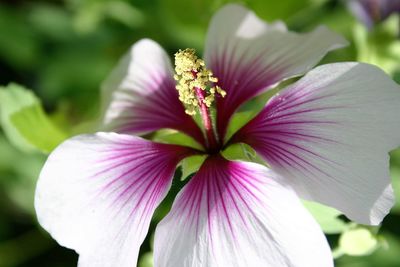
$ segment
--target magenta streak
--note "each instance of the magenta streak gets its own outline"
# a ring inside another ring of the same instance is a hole
[[[190,182],[185,192],[180,201],[184,202],[180,208],[182,212],[187,209],[188,205],[190,205],[187,215],[192,219],[196,219],[196,232],[198,232],[200,214],[202,205],[203,195],[206,195],[206,201],[209,202],[209,196],[207,190],[208,181],[207,177],[201,177],[197,174]],[[197,216],[194,215],[195,209],[197,212]]]
[[[295,125],[312,124],[331,124],[335,125],[340,123],[332,121],[327,121],[309,120],[298,120],[296,121],[286,121],[282,122],[268,123],[268,127],[272,126],[289,125]]]
[[[210,241],[212,248],[212,250],[214,250],[213,247],[212,235],[210,233],[212,232],[211,219],[212,221],[211,214],[210,202],[211,196],[210,181],[210,177],[208,176],[203,179],[206,179],[206,189],[207,215],[207,224]],[[209,175],[208,172],[207,175]]]
[[[142,222],[147,221],[149,218],[149,212],[154,209],[155,204],[154,197],[155,189],[159,184],[158,181],[156,185],[153,189],[152,193],[150,194],[150,198],[142,210],[139,221]],[[152,182],[150,179],[149,185],[148,183],[147,187],[143,192],[140,198],[136,203],[134,208],[132,210],[125,222],[123,227],[121,227],[121,230],[127,226],[132,220],[132,219],[136,212],[138,212],[138,208],[142,201],[144,197],[147,193],[150,188],[153,184],[154,180]],[[130,202],[135,194],[135,192],[132,192],[128,199],[124,202],[119,210],[119,212]],[[138,232],[142,234],[143,228],[147,225],[144,223],[142,223],[138,226],[140,227]],[[144,220],[144,216],[147,216],[147,220]],[[162,168],[159,173],[158,174],[162,173]],[[172,172],[170,176],[172,177]],[[164,180],[162,179],[157,179],[160,180]],[[137,228],[136,231],[138,230]]]
[[[152,131],[161,128],[171,128],[183,131],[184,132],[191,136],[201,144],[204,144],[204,140],[202,140],[202,135],[200,130],[191,117],[185,114],[184,109],[177,96],[176,90],[174,89],[167,92],[162,88],[174,88],[174,84],[167,79],[172,85],[163,87],[159,85],[159,90],[154,90],[152,94],[144,96],[145,98],[143,103],[130,107],[134,110],[135,114],[132,114],[132,110],[129,110],[129,115],[118,116],[119,119],[125,119],[118,124],[118,131],[125,132]]]
[[[250,207],[249,202],[248,204],[246,199],[245,199],[240,191],[232,181],[231,187],[235,190],[235,191],[237,195],[241,200],[243,204],[247,207],[247,209],[251,214],[254,218],[257,218],[256,214],[253,211],[252,207]],[[258,197],[254,195],[255,194],[240,182],[240,178],[236,178],[235,176],[235,178],[241,187],[249,193],[255,198],[257,202],[261,203],[261,201]],[[242,220],[242,221],[247,228],[248,226],[247,220],[243,217],[243,216],[238,208],[235,203],[235,205],[237,208],[238,213],[239,213]]]
[[[117,177],[108,182],[105,186],[103,186],[101,192],[100,190],[99,194],[102,194],[112,185],[128,175],[138,169],[143,171],[136,173],[137,178],[133,180],[131,184],[119,195],[117,199],[118,199],[124,195],[128,190],[132,190],[133,185],[141,178],[143,172],[146,172],[146,169],[150,169],[151,166],[157,166],[160,164],[155,164],[154,160],[150,159],[155,156],[153,155],[149,155],[147,160],[143,163],[139,165],[135,165],[127,170]],[[143,161],[144,158],[136,158],[128,160],[127,160],[122,163],[115,164],[110,167],[106,170],[103,170],[97,174],[95,175],[99,175],[105,173],[110,170],[120,166],[126,164],[130,163],[133,164],[133,162],[138,160]],[[179,157],[179,158],[174,159],[174,162],[178,163],[177,162],[186,155],[183,153]],[[112,193],[118,190],[122,187],[126,185],[123,184],[117,188],[114,189],[111,193]],[[165,156],[165,160],[171,160],[166,157]],[[143,174],[146,176],[147,172]],[[129,178],[125,178],[126,181]]]
[[[255,199],[256,199],[260,201],[260,199],[247,187],[250,186],[257,191],[261,190],[260,189],[259,186],[253,183],[250,179],[246,179],[247,176],[249,176],[253,179],[254,174],[251,173],[249,174],[247,169],[244,169],[243,171],[243,167],[239,165],[240,166],[233,171],[237,173],[236,176],[232,174],[232,175],[239,184],[248,191],[251,196]],[[247,186],[243,183],[245,183],[249,186]]]
[[[188,213],[188,215],[191,215],[193,210],[195,201],[194,199],[197,197],[199,189],[199,186],[195,185],[199,182],[192,180],[193,182],[189,184],[188,185],[187,189],[183,192],[180,198],[180,201],[178,201],[179,205],[178,204],[177,209],[182,210],[182,211],[186,210],[189,205],[190,205]]]
[[[289,113],[277,115],[274,113],[270,116],[265,116],[265,117],[262,122],[264,123],[268,123],[266,122],[277,120],[288,117],[295,117],[298,115],[309,113],[318,112],[318,111],[335,110],[340,108],[342,107],[335,106],[337,107],[332,107],[316,108],[312,108],[304,110],[291,112]]]
[[[235,186],[233,181],[231,180],[235,179],[234,175],[232,174],[231,173],[231,178],[230,180],[229,176],[226,176],[224,187],[225,189],[228,193],[231,199],[231,201],[235,207],[236,211],[241,219],[245,226],[247,226],[247,222],[244,217],[238,206],[236,200],[237,202],[236,198],[232,192],[231,187],[236,191],[237,195],[239,195],[243,202],[244,202],[242,197],[240,193]],[[229,223],[233,236],[235,236],[234,231],[233,233],[233,228],[229,221]],[[245,203],[246,205],[247,207],[247,203]]]
[[[288,166],[292,166],[292,163],[297,164],[299,164],[291,158],[286,154],[278,152],[276,149],[271,148],[269,144],[266,144],[261,147],[257,146],[254,146],[254,149],[261,155],[269,162],[273,165],[273,162],[277,163],[277,164],[282,167],[286,167],[281,163],[282,161],[287,164],[285,165]],[[288,162],[286,159],[290,160],[293,163]]]
[[[232,180],[229,180],[226,185],[227,190],[239,216],[244,224],[245,225],[247,226],[247,222],[238,205],[237,206],[237,201],[235,195],[233,194],[231,189],[233,189],[236,193],[241,199],[244,204],[250,209],[247,202],[244,199],[241,194],[240,190],[238,190],[233,180],[238,179],[232,175]]]
[[[203,125],[206,133],[208,144],[207,142],[208,148],[208,149],[213,150],[217,149],[218,145],[213,129],[211,118],[208,107],[205,105],[204,101],[205,99],[203,90],[197,87],[194,88],[196,95],[197,99],[199,103],[201,116],[202,117]]]
[[[255,131],[251,133],[258,134],[256,133],[265,134],[268,136],[274,135],[296,139],[306,141],[313,142],[317,142],[313,140],[315,139],[316,140],[333,143],[337,144],[341,144],[341,143],[335,140],[314,135],[307,134],[296,132],[285,131],[281,130],[269,129],[264,129],[266,130]]]
[[[191,218],[192,222],[197,218],[196,223],[196,234],[198,234],[199,222],[201,207],[203,196],[204,187],[205,179],[198,179],[191,185],[193,186],[189,187],[187,192],[192,192],[189,195],[189,197],[184,205],[183,209],[187,209],[186,208],[188,204],[187,203],[191,203],[190,208],[188,214]],[[197,215],[196,217],[194,214],[194,209],[196,205]],[[197,201],[195,200],[198,199]]]
[[[233,62],[234,56],[233,56],[235,49],[236,51],[236,45],[238,44],[233,44],[233,46],[229,50],[231,51],[228,51],[228,47],[225,49],[224,50],[222,58],[223,64],[216,74],[219,79],[222,79],[227,81],[231,81],[233,68],[230,67],[233,66]],[[229,53],[229,56],[226,54]],[[229,90],[231,89],[227,89],[225,90]],[[224,74],[225,72],[225,75],[221,75]]]
[[[148,162],[135,166],[134,167],[130,169],[122,175],[112,181],[112,183],[122,178],[128,174],[133,172],[137,169],[139,169],[141,171],[143,171],[136,174],[138,176],[132,183],[127,189],[128,190],[130,190],[130,186],[131,186],[138,180],[143,178],[140,177],[141,175],[146,176],[150,175],[149,174],[147,170],[152,169],[150,170],[154,170],[154,167],[152,168],[150,167],[155,166],[158,167],[159,165],[156,160],[157,159],[151,159],[153,160],[148,160]],[[167,161],[170,159],[166,158],[163,160]],[[152,172],[152,176],[154,176],[153,174]],[[159,162],[162,163],[162,161]]]
[[[268,146],[276,147],[274,148],[283,151],[282,155],[290,159],[300,167],[301,167],[306,171],[310,173],[312,172],[303,165],[299,164],[296,160],[298,160],[309,166],[315,170],[333,179],[335,178],[333,177],[310,162],[307,161],[298,156],[292,152],[287,150],[282,147],[281,146],[270,143],[269,142]]]
[[[161,189],[167,190],[165,189],[167,183],[166,179],[161,178],[160,177],[154,186],[154,187],[150,195],[150,198],[145,205],[145,211],[147,211],[141,214],[140,220],[143,220],[143,216],[145,215],[149,217],[149,213],[152,208],[154,207],[156,202],[157,202],[161,195],[160,193]],[[132,209],[132,213],[137,209],[139,205],[143,200],[147,192],[147,189],[146,189],[137,203],[136,207]],[[171,170],[168,176],[172,179],[173,173]],[[159,174],[161,174],[163,170],[160,170]]]
[[[242,80],[240,86],[240,90],[235,90],[236,92],[240,91],[241,95],[235,94],[235,100],[231,102],[237,103],[234,105],[240,106],[244,101],[249,99],[255,96],[261,91],[269,86],[274,83],[273,77],[275,75],[267,68],[262,69],[262,67],[258,67],[252,64],[247,70],[245,74],[246,80]],[[256,73],[254,69],[250,75],[251,68],[256,69],[260,69]],[[242,74],[238,74],[240,78]],[[249,93],[245,95],[245,93]]]
[[[148,165],[153,165],[153,161],[152,163],[151,160],[148,160],[148,161],[140,165],[135,165],[126,171],[121,174],[117,177],[111,180],[107,185],[103,187],[103,190],[107,189],[110,186],[117,181],[121,179],[121,178],[134,171],[138,168],[144,167]],[[93,177],[101,176],[102,175],[110,171],[111,170],[116,168],[133,162],[136,160],[139,160],[136,158],[134,159],[127,159],[123,161],[113,165],[93,175]],[[149,157],[147,158],[151,158],[151,156],[147,156]],[[145,160],[147,157],[144,157]]]
[[[244,220],[243,216],[240,212],[239,208],[235,202],[234,197],[232,193],[229,188],[229,177],[227,177],[225,173],[219,171],[218,166],[214,166],[214,163],[210,163],[208,171],[204,173],[199,174],[199,179],[201,176],[203,180],[206,180],[207,186],[206,190],[207,196],[207,216],[208,232],[211,233],[212,229],[211,223],[213,220],[212,216],[213,211],[210,207],[211,203],[215,203],[214,212],[216,212],[223,215],[224,220],[227,224],[233,236],[235,236],[234,228],[231,222],[230,217],[230,213],[227,208],[225,201],[225,197],[222,191],[222,187],[229,190],[229,194],[233,202],[240,217]],[[209,236],[212,245],[212,235]],[[211,177],[210,173],[213,173],[215,177]]]
[[[336,162],[334,162],[310,150],[298,145],[276,138],[269,136],[267,138],[268,141],[264,142],[267,144],[275,143],[280,143],[285,145],[289,147],[293,147],[296,149],[298,149],[310,154],[316,157],[329,162],[336,164]],[[271,141],[273,142],[270,142]]]
[[[238,77],[247,77],[246,80],[239,80],[237,85],[232,86],[230,92],[229,97],[226,101],[221,99],[224,103],[224,106],[230,105],[232,106],[232,110],[236,110],[241,104],[254,96],[262,89],[266,87],[270,83],[268,77],[262,77],[260,82],[261,75],[265,74],[266,70],[260,70],[260,73],[251,73],[250,75],[251,68],[256,68],[253,66],[245,70],[243,74],[238,74]]]
[[[132,144],[126,143],[122,143],[117,145],[121,145],[121,147],[117,147],[108,149],[105,149],[99,150],[99,153],[117,152],[126,151],[131,151],[134,149],[138,149],[140,153],[141,152],[144,151],[149,151],[146,149],[152,147],[153,146],[146,146],[146,143],[144,143],[139,146],[133,146]],[[147,148],[140,150],[144,145]]]
[[[138,185],[138,188],[135,189],[125,202],[120,205],[118,210],[114,213],[113,217],[115,217],[119,215],[123,209],[131,200],[133,195],[139,190],[142,185]],[[120,230],[121,231],[131,222],[132,214],[132,212],[127,218],[124,223],[124,227],[123,225]],[[114,207],[119,200],[117,197],[109,206],[108,208],[113,211],[115,210]],[[146,181],[142,181],[143,184]],[[136,230],[137,232],[137,229]]]
[[[155,178],[158,177],[164,177],[160,174],[165,170],[161,166],[157,171],[153,171],[151,177],[141,176],[141,184],[135,184],[135,182],[131,183],[130,187],[136,185],[135,191],[130,188],[130,190],[125,190],[117,197],[115,202],[119,201],[123,195],[132,190],[130,194],[126,199],[121,205],[120,211],[129,203],[136,194],[140,190],[141,193],[139,198],[135,199],[135,203],[130,214],[127,218],[131,218],[138,209],[142,202],[144,198],[150,191],[149,189],[154,186],[152,193],[149,196],[153,196],[155,187],[159,185],[160,180],[165,180],[161,178]],[[144,207],[139,221],[142,220],[144,214],[148,208],[148,204],[153,204],[151,197]],[[141,187],[147,182],[144,189]],[[172,172],[169,177],[172,179]],[[155,185],[153,184],[157,181]],[[140,179],[135,179],[138,180]]]
[[[131,191],[135,192],[141,188],[145,183],[149,182],[150,179],[146,179],[146,170],[144,169],[133,175],[127,176],[124,180],[127,182],[132,179],[132,180],[128,186],[124,183],[122,183],[117,187],[112,190],[113,191],[104,192],[106,188],[103,188],[102,192],[99,193],[102,194],[106,193],[111,196],[116,192],[121,191],[119,190],[123,189],[123,191],[119,193],[119,195],[113,199],[115,200],[111,202],[110,207],[114,205],[118,202],[119,202],[122,197],[128,192]],[[114,183],[120,180],[116,179],[111,182]],[[106,185],[109,187],[111,183],[110,183]],[[125,176],[121,176],[121,180],[123,177]]]
[[[317,168],[310,163],[304,160],[298,156],[294,153],[276,144],[270,143],[266,143],[268,144],[265,144],[264,148],[269,147],[272,149],[274,148],[274,152],[278,153],[283,156],[290,160],[292,160],[293,163],[298,164],[299,164],[295,159],[299,160],[307,164],[311,164],[313,166],[311,167]],[[263,153],[260,155],[266,156],[268,156]],[[303,167],[305,166],[299,165]],[[256,147],[255,149],[257,149]],[[280,149],[280,153],[279,151]],[[276,155],[278,155],[277,153]]]
[[[132,182],[127,186],[123,183],[117,188],[111,192],[110,191],[111,194],[118,191],[122,190],[114,199],[114,201],[109,206],[113,206],[117,204],[122,198],[124,196],[129,192],[130,192],[132,196],[138,192],[142,187],[146,185],[149,186],[152,182],[151,178],[149,179],[145,179],[150,177],[143,176],[139,173],[138,172],[136,179],[132,180]],[[125,206],[126,202],[122,205]],[[134,176],[130,176],[131,179]],[[128,198],[127,202],[130,199]]]
[[[224,82],[223,85],[227,87],[226,89],[231,96],[236,93],[244,93],[240,90],[232,90],[232,84],[229,82],[235,80],[234,77],[240,77],[241,79],[245,78],[249,81],[253,80],[263,73],[268,70],[268,67],[261,67],[261,56],[253,56],[253,59],[249,62],[245,64],[249,67],[244,67],[236,68],[233,66],[239,66],[238,62],[242,63],[245,62],[245,58],[247,55],[248,51],[242,51],[241,57],[235,61],[237,63],[233,63],[234,58],[235,58],[234,54],[236,54],[236,44],[231,50],[230,56],[228,57],[230,61],[227,64],[226,60],[227,56],[225,52],[227,50],[226,48],[222,56],[224,63],[224,69],[221,69],[219,64],[221,60],[220,57],[216,57],[217,59],[212,65],[219,65],[216,69],[217,76],[221,78]],[[247,83],[245,87],[243,79],[240,84],[240,88],[248,88]],[[256,76],[255,74],[255,69],[260,70]],[[265,76],[262,82],[265,83]],[[236,71],[238,70],[242,71],[239,73]],[[253,90],[246,90],[249,91],[255,91]],[[251,79],[248,77],[252,77]]]
[[[239,65],[246,61],[245,59],[246,55],[249,51],[247,48],[247,51],[243,51],[242,56],[237,62],[235,66],[238,66],[236,69],[235,76],[238,77],[244,78],[245,80],[241,82],[240,87],[242,89],[239,93],[244,94],[243,88],[254,88],[246,91],[250,91],[248,97],[246,98],[250,98],[256,94],[260,90],[274,83],[276,81],[271,77],[275,76],[273,71],[271,70],[270,65],[266,65],[262,63],[263,56],[267,51],[268,49],[254,56],[251,60],[247,62],[245,67],[239,67]]]
[[[241,210],[238,204],[242,202],[250,214],[255,218],[257,217],[252,208],[253,201],[244,199],[243,193],[248,193],[255,201],[258,205],[262,203],[261,199],[255,194],[255,190],[259,192],[261,183],[259,177],[240,164],[230,163],[223,159],[209,161],[189,183],[184,192],[178,200],[179,206],[177,206],[173,216],[182,216],[182,222],[194,226],[196,231],[195,235],[199,235],[199,225],[201,213],[204,207],[207,217],[207,222],[208,236],[211,248],[214,246],[213,235],[213,223],[224,224],[228,226],[234,241],[236,233],[231,217],[233,213],[238,215],[245,226],[248,227],[248,218],[245,217],[245,210]],[[203,197],[207,200],[203,204]]]
[[[249,173],[242,171],[242,166],[233,163],[225,167],[228,169],[234,169],[230,174],[224,173],[220,173],[216,176],[224,181],[225,181],[224,186],[225,189],[229,195],[232,203],[235,207],[236,212],[246,227],[248,226],[247,221],[237,204],[237,197],[239,197],[250,213],[256,218],[257,218],[249,204],[244,198],[240,190],[236,186],[234,181],[237,181],[237,183],[259,202],[261,201],[244,183],[245,181],[256,190],[258,190],[257,186],[250,181],[245,178]],[[235,233],[233,225],[232,225],[228,210],[227,209],[224,200],[226,196],[224,197],[221,192],[220,185],[218,179],[218,190],[220,193],[220,198],[217,199],[222,205],[224,209],[223,216],[223,221],[227,222],[234,240],[236,235]],[[241,173],[243,177],[239,176],[235,173],[238,169],[240,174]],[[235,195],[232,190],[233,190],[237,193]],[[216,169],[216,173],[219,171]],[[214,167],[217,169],[218,166]],[[252,174],[249,176],[254,176]]]
[[[249,67],[242,67],[234,69],[232,66],[238,66],[239,64],[233,64],[235,48],[231,49],[230,64],[225,63],[227,59],[224,59],[225,68],[222,72],[219,67],[216,72],[217,73],[217,77],[222,78],[220,85],[227,90],[228,94],[227,99],[220,100],[218,111],[219,111],[218,120],[219,135],[223,136],[227,126],[227,122],[233,113],[241,104],[255,95],[260,91],[266,88],[277,80],[274,76],[278,77],[279,75],[273,74],[277,71],[272,72],[268,66],[263,67],[261,63],[261,57],[253,56],[252,60],[245,64]],[[238,62],[243,62],[247,52],[244,50]],[[232,81],[236,81],[235,77],[241,77],[240,83],[236,84],[232,84]],[[213,65],[219,65],[220,60],[219,60]],[[223,57],[227,57],[225,53]],[[262,52],[266,54],[266,51]]]
[[[201,209],[203,198],[203,193],[202,195],[203,189],[200,191],[199,189],[200,193],[201,194],[197,193],[199,195],[199,199],[196,206],[197,208],[197,217],[192,219],[195,220],[195,218],[197,218],[196,223],[196,235],[198,235],[199,231],[199,219],[201,215]],[[204,187],[204,178],[201,185],[202,188]]]
[[[295,101],[300,99],[298,98],[295,100],[291,101],[285,98],[284,96],[280,95],[281,96],[276,96],[272,101],[268,103],[266,108],[264,112],[268,112],[277,113],[290,110],[296,107],[300,107],[303,105],[312,103],[323,99],[332,97],[334,95],[326,95],[309,99],[299,102],[294,102]],[[316,110],[316,111],[328,109],[343,108],[347,108],[343,106],[339,106],[327,107],[325,106],[320,108],[314,108],[306,109],[303,111],[312,110]],[[294,111],[291,113],[285,113],[288,114],[293,114],[302,113],[303,109],[298,111]],[[292,106],[287,104],[292,103],[292,101],[294,101],[293,102]],[[285,99],[284,101],[280,99]]]
[[[137,151],[133,149],[127,150],[129,152],[117,154],[111,156],[109,155],[105,156],[103,159],[97,160],[96,159],[95,164],[105,163],[109,162],[113,162],[113,160],[115,160],[123,158],[125,160],[121,162],[120,161],[117,165],[113,165],[99,172],[94,174],[94,176],[98,175],[104,172],[108,171],[113,168],[118,167],[129,162],[134,161],[138,159],[140,160],[148,158],[154,157],[154,153],[150,153],[142,155],[141,156],[140,158],[134,157],[136,156],[132,154],[133,152],[131,151],[135,151],[135,153],[140,153],[140,151]]]
[[[92,177],[96,177],[106,173],[112,169],[128,164],[133,164],[135,161],[144,162],[141,164],[133,167],[124,172],[120,175],[112,180],[104,186],[102,191],[108,188],[114,183],[119,180],[123,177],[132,172],[138,168],[145,168],[148,166],[154,165],[154,160],[150,160],[155,157],[156,153],[155,152],[151,153],[151,151],[145,151],[149,152],[139,157],[129,158],[122,161],[116,164],[115,163],[108,167],[94,174]],[[166,154],[164,157],[168,160],[172,160],[176,162],[180,161],[183,157],[193,154],[189,151],[183,151],[180,147],[175,146],[177,152],[172,159],[168,159]],[[132,150],[131,153],[136,153],[136,151]],[[161,154],[156,156],[161,157]],[[171,145],[171,150],[173,147]],[[131,156],[136,156],[135,154]]]
[[[269,153],[261,154],[261,150],[261,149],[257,149],[256,149],[261,156],[262,154],[266,160],[273,165],[274,165],[274,163],[287,171],[290,171],[285,167],[287,166],[291,166],[291,163],[289,162],[284,158],[283,158],[281,154],[272,149],[267,146],[266,146],[262,148],[263,151],[262,152],[267,152]],[[284,163],[286,164],[282,164],[282,160]],[[292,159],[289,160],[293,161]],[[286,156],[285,156],[286,158],[288,157]]]
[[[235,239],[235,235],[233,227],[231,223],[231,221],[228,210],[226,206],[225,200],[226,196],[223,195],[221,188],[220,181],[218,180],[223,179],[227,177],[224,177],[224,173],[220,173],[218,176],[218,172],[219,171],[215,170],[216,178],[212,180],[215,182],[214,191],[215,195],[219,194],[215,198],[216,203],[217,201],[217,206],[219,206],[218,203],[221,205],[222,205],[223,215],[224,216],[232,235]]]
[[[161,104],[151,103],[151,108],[144,103],[143,104],[135,106],[134,109],[135,114],[131,114],[127,113],[127,114],[120,117],[124,118],[129,119],[129,118],[138,120],[139,121],[143,121],[143,123],[152,124],[148,127],[157,127],[157,125],[166,125],[175,127],[180,124],[175,122],[183,122],[187,120],[186,116],[182,114],[182,117],[177,116],[177,114],[182,113],[176,107],[166,106],[163,107]],[[130,125],[125,126],[128,127],[135,127]],[[158,109],[153,109],[155,105]]]

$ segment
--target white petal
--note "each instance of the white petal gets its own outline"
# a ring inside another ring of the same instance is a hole
[[[294,192],[278,183],[274,174],[266,168],[258,164],[228,161],[219,156],[208,159],[199,171],[185,187],[175,201],[171,211],[157,227],[155,238],[155,267],[202,267],[207,266],[218,267],[252,267],[256,266],[271,267],[326,267],[333,266],[331,252],[324,236],[320,228],[303,206]]]
[[[76,250],[80,255],[79,266],[86,267],[131,267],[136,265],[139,248],[147,233],[151,218],[154,211],[169,189],[176,165],[189,151],[185,148],[153,143],[134,136],[106,133],[98,133],[94,135],[81,135],[68,140],[59,146],[50,156],[41,172],[36,191],[35,206],[39,222],[61,245]]]
[[[207,64],[212,70],[218,79],[218,83],[228,94],[219,100],[217,125],[220,135],[224,135],[227,125],[232,114],[241,104],[264,91],[281,80],[305,73],[318,63],[327,52],[347,45],[347,41],[337,34],[322,26],[309,33],[301,34],[286,31],[283,23],[277,23],[270,25],[261,20],[251,11],[238,4],[229,4],[222,8],[213,18],[209,27],[207,38],[205,56]]]
[[[379,224],[392,207],[394,199],[389,176],[389,151],[397,147],[400,143],[400,87],[378,68],[371,65],[354,63],[338,63],[321,66],[312,71],[299,81],[272,98],[261,113],[237,133],[235,138],[252,146],[258,153],[264,157],[274,170],[289,178],[295,188],[302,197],[332,206],[343,212],[351,219],[364,224]]]
[[[158,130],[162,128],[170,128],[182,131],[190,135],[199,142],[202,142],[203,136],[201,131],[191,117],[186,114],[182,104],[179,100],[173,77],[173,71],[169,57],[163,49],[154,41],[147,39],[143,39],[133,45],[130,50],[122,59],[119,64],[105,81],[102,86],[104,101],[103,105],[104,111],[103,128],[109,131],[114,131],[122,133],[129,133],[140,134]]]

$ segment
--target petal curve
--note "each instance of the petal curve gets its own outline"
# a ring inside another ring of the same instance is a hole
[[[235,141],[249,144],[262,156],[275,171],[288,178],[296,190],[302,197],[332,206],[341,211],[351,219],[364,224],[379,224],[392,207],[394,199],[389,176],[389,151],[397,147],[400,143],[400,87],[391,80],[384,72],[372,65],[357,63],[336,63],[318,67],[294,84],[283,90],[270,100],[260,114],[241,129],[234,137]]]
[[[169,128],[179,130],[189,135],[202,144],[203,144],[203,135],[200,129],[190,116],[185,113],[183,105],[179,100],[173,77],[173,71],[169,57],[163,49],[154,41],[147,39],[142,39],[133,45],[130,50],[121,60],[119,64],[105,81],[102,86],[104,102],[104,107],[103,130],[124,133],[142,134],[158,130],[164,128]]]
[[[333,266],[332,256],[324,235],[317,224],[304,208],[296,195],[292,190],[281,185],[273,173],[260,164],[228,161],[218,155],[206,160],[199,171],[189,182],[179,194],[173,205],[171,212],[161,221],[156,230],[154,258],[156,267],[201,267],[205,266],[248,267],[258,266],[273,267],[277,266],[298,267],[326,267]]]
[[[220,136],[224,136],[230,118],[240,105],[271,87],[278,82],[291,77],[305,73],[313,67],[327,52],[347,45],[347,41],[340,36],[324,27],[320,27],[309,33],[299,34],[292,32],[287,32],[283,23],[267,24],[259,18],[251,11],[240,5],[234,4],[228,4],[215,14],[209,26],[205,50],[205,58],[207,65],[214,73],[218,79],[218,83],[227,93],[226,98],[219,98],[217,104],[218,115],[217,126]]]
[[[136,265],[139,248],[147,233],[151,218],[155,209],[164,197],[169,189],[176,165],[182,158],[191,153],[187,148],[176,146],[154,143],[137,137],[112,133],[97,133],[93,135],[83,135],[72,138],[61,144],[49,157],[41,172],[36,191],[35,206],[39,222],[61,245],[73,249],[79,253],[79,266],[86,267],[107,267],[112,266],[131,267]]]

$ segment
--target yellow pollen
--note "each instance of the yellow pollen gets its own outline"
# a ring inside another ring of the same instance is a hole
[[[176,88],[179,93],[179,100],[184,104],[186,108],[185,112],[190,115],[196,115],[196,109],[200,104],[195,91],[195,87],[204,91],[204,100],[201,101],[208,107],[210,108],[215,99],[216,93],[222,97],[225,97],[226,93],[222,88],[214,84],[218,82],[218,78],[214,77],[212,72],[206,68],[204,60],[198,58],[195,53],[195,49],[188,49],[180,50],[175,54],[175,73],[174,77],[177,82]]]

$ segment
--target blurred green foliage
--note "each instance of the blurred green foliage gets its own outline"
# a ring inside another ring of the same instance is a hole
[[[58,129],[51,121],[44,112],[39,99],[30,91],[16,84],[10,84],[6,87],[2,88],[0,86],[0,105],[1,125],[10,142],[20,149],[27,152],[37,150],[47,153],[51,152],[57,145],[67,138],[67,134]]]
[[[259,16],[268,21],[283,20],[292,31],[307,31],[320,24],[324,24],[345,36],[352,43],[349,47],[329,54],[322,63],[355,60],[377,64],[396,80],[400,82],[400,62],[399,19],[396,14],[370,31],[353,18],[341,0],[245,0],[241,1],[213,0],[40,0],[2,0],[0,4],[0,110],[0,118],[2,129],[0,133],[0,267],[51,266],[76,266],[77,255],[72,251],[59,247],[37,224],[33,208],[35,183],[47,153],[68,136],[79,133],[94,131],[94,124],[99,112],[99,88],[102,81],[124,52],[136,41],[145,37],[154,39],[162,45],[171,55],[180,48],[193,47],[201,53],[208,23],[213,13],[226,2],[240,2],[254,10]],[[312,204],[306,204],[327,234],[339,267],[400,267],[400,226],[400,204],[399,200],[380,228],[359,226],[349,222],[336,211]],[[185,178],[193,172],[201,159],[193,158],[185,161],[176,175],[176,181],[164,204],[157,211],[150,231],[168,210],[175,195],[186,182]],[[264,95],[243,108],[243,112],[234,118],[229,130],[230,134],[253,115],[270,95]],[[400,151],[394,151],[392,157],[392,176],[396,194],[400,200]],[[225,152],[231,158],[259,160],[251,149],[238,145]],[[139,267],[152,267],[151,233],[142,246]],[[159,132],[155,137],[158,141],[181,142],[183,137],[166,132]]]

